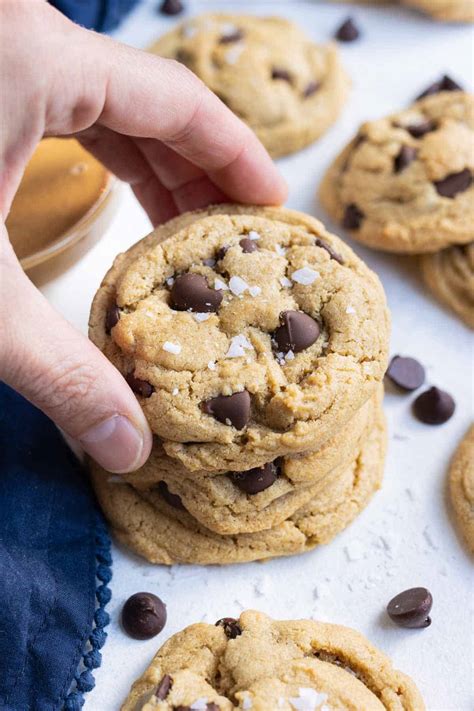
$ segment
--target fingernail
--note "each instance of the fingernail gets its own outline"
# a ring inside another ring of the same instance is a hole
[[[116,473],[123,473],[132,471],[138,467],[141,461],[144,444],[143,434],[135,427],[127,417],[120,415],[116,415],[91,428],[78,439],[80,443],[89,455],[108,471]]]

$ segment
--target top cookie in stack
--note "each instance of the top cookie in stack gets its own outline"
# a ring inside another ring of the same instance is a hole
[[[152,429],[161,440],[166,453],[179,460],[190,470],[242,470],[259,466],[282,455],[317,449],[353,416],[371,396],[382,379],[386,366],[389,324],[384,295],[378,279],[350,249],[312,217],[280,208],[256,208],[224,205],[181,216],[160,227],[126,253],[117,258],[93,301],[90,324],[90,337],[123,374],[137,394]]]
[[[300,149],[317,139],[336,119],[346,99],[349,82],[340,62],[337,48],[333,45],[316,45],[293,23],[283,18],[220,14],[205,14],[182,23],[162,37],[149,50],[164,57],[176,59],[187,66],[241,118],[253,129],[272,156],[277,157]]]

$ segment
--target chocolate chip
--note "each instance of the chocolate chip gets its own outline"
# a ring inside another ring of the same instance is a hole
[[[173,309],[182,311],[189,310],[193,312],[216,312],[221,304],[223,296],[221,290],[216,290],[209,287],[206,278],[200,275],[192,273],[186,273],[176,278],[171,289],[170,298],[170,304]]]
[[[319,238],[315,238],[315,245],[325,250],[329,254],[331,259],[333,259],[342,265],[344,262],[342,256],[337,253],[328,243],[323,240]]]
[[[251,253],[258,250],[258,246],[255,240],[251,240],[250,238],[244,238],[240,240],[239,244],[242,249],[243,253]]]
[[[210,702],[206,704],[205,711],[220,711],[220,707],[216,704],[214,702]],[[194,706],[193,707],[180,705],[178,706],[173,706],[173,711],[192,711],[193,708],[198,708]],[[201,705],[200,708],[202,708]]]
[[[170,15],[170,16],[179,14],[183,11],[184,7],[183,3],[179,0],[163,0],[158,10],[163,14]]]
[[[237,619],[228,617],[226,617],[219,620],[215,623],[215,626],[222,626],[226,635],[229,639],[234,639],[238,636],[242,634],[242,630],[239,624]]]
[[[317,92],[320,87],[320,82],[316,81],[310,81],[306,87],[303,92],[303,97],[307,98],[313,95]]]
[[[403,591],[392,599],[387,606],[387,612],[390,617],[397,625],[407,628],[423,628],[428,627],[431,623],[431,619],[429,615],[433,602],[431,593],[425,588],[418,587]]]
[[[318,323],[310,316],[300,311],[285,311],[280,314],[280,320],[281,324],[274,332],[272,337],[276,344],[279,352],[287,353],[290,350],[297,353],[309,347],[316,341],[320,334],[320,328]]]
[[[416,158],[417,152],[415,148],[411,146],[403,145],[394,160],[394,172],[398,173],[402,171]]]
[[[413,391],[422,385],[425,380],[425,371],[422,365],[416,359],[409,357],[404,357],[396,355],[392,359],[387,370],[386,374],[394,384],[406,391]]]
[[[216,256],[216,261],[221,261],[229,249],[231,247],[228,245],[224,245],[217,251]]]
[[[428,424],[437,425],[442,424],[449,420],[455,411],[455,403],[450,394],[436,387],[432,387],[420,395],[416,398],[413,404],[413,411],[416,417],[422,422]]]
[[[154,387],[147,381],[135,377],[133,373],[129,373],[124,377],[132,390],[138,395],[144,398],[148,398],[152,395],[154,391]]]
[[[237,28],[233,31],[223,35],[219,39],[219,43],[224,44],[231,43],[239,41],[243,38],[244,34],[242,30]]]
[[[247,494],[254,495],[269,488],[278,478],[280,471],[280,465],[279,460],[264,464],[263,466],[240,472],[231,472],[229,475],[234,484],[242,491]]]
[[[212,702],[208,702],[206,706],[206,711],[220,711],[220,708],[216,703]]]
[[[404,127],[407,132],[414,138],[420,138],[426,134],[436,129],[436,125],[433,121],[427,120],[418,124],[409,125]]]
[[[447,75],[444,75],[441,79],[437,81],[432,84],[417,97],[417,101],[418,100],[430,95],[436,94],[442,91],[462,91],[463,89],[460,85]]]
[[[161,481],[157,484],[157,488],[160,495],[171,507],[182,510],[186,510],[179,495],[173,493],[169,490],[168,486],[165,481]]]
[[[105,330],[107,334],[111,334],[110,333],[112,329],[118,322],[120,318],[121,313],[119,308],[115,303],[106,311],[105,326]]]
[[[363,212],[355,204],[351,204],[347,206],[344,215],[342,225],[344,228],[354,230],[359,228],[364,217]]]
[[[173,680],[170,675],[166,674],[161,680],[155,692],[155,695],[158,700],[165,700],[167,697],[171,689],[173,684]]]
[[[249,392],[245,390],[244,391],[235,393],[229,396],[221,395],[202,403],[202,410],[207,414],[211,415],[221,423],[234,426],[236,429],[241,430],[246,426],[250,416],[250,407],[251,401]]]
[[[131,638],[143,640],[152,638],[162,631],[166,623],[167,616],[166,607],[160,598],[151,593],[144,592],[140,592],[133,595],[127,600],[122,609],[121,619],[123,628]]]
[[[360,32],[354,21],[351,17],[348,17],[341,25],[335,34],[335,38],[343,42],[351,42],[359,38]]]
[[[464,169],[463,171],[456,173],[452,173],[442,180],[433,182],[439,195],[449,198],[454,198],[458,193],[466,191],[471,186],[473,178],[469,169]]]
[[[288,71],[284,69],[276,67],[275,66],[272,70],[272,79],[277,80],[282,80],[286,81],[291,84],[292,82],[292,78]]]

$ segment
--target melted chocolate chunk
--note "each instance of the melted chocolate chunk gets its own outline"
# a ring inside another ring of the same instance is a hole
[[[362,211],[355,204],[351,204],[347,206],[344,215],[342,225],[345,229],[355,230],[360,228],[364,215]]]
[[[165,700],[167,697],[172,687],[173,683],[172,677],[167,674],[166,673],[161,680],[155,692],[155,695],[158,700]]]
[[[182,510],[186,510],[179,495],[175,494],[170,491],[168,486],[165,481],[161,481],[157,484],[157,488],[160,495],[171,507]]]
[[[281,325],[277,328],[273,334],[273,340],[275,341],[278,351],[285,353],[291,351],[298,353],[312,345],[320,335],[320,328],[318,323],[310,316],[300,311],[285,311],[280,314],[280,319]]]
[[[234,639],[238,636],[242,634],[242,630],[236,618],[225,617],[217,621],[215,624],[217,626],[223,627],[224,631],[226,635],[229,639]]]
[[[112,329],[118,322],[120,318],[121,313],[119,308],[116,304],[112,304],[114,305],[110,306],[106,313],[105,322],[105,330],[107,334],[110,334]]]
[[[235,393],[229,396],[220,395],[202,403],[202,410],[207,414],[211,415],[220,422],[229,426],[233,426],[238,430],[243,429],[248,422],[250,415],[250,407],[251,401],[249,392],[245,390],[244,391]]]
[[[394,172],[397,173],[402,172],[416,157],[417,151],[414,147],[403,145],[394,160]]]
[[[257,467],[250,470],[239,472],[230,472],[229,476],[234,484],[243,492],[250,495],[254,495],[269,488],[277,479],[280,473],[280,463],[278,459],[274,461],[267,463],[261,467]]]
[[[170,298],[170,304],[173,309],[182,311],[189,310],[193,312],[216,312],[221,304],[223,296],[222,291],[209,288],[206,278],[200,275],[192,273],[186,273],[176,278],[171,289]]]
[[[404,127],[407,132],[414,138],[421,138],[426,134],[435,130],[437,126],[434,122],[430,120],[426,120],[417,124],[409,125]]]
[[[249,238],[244,238],[240,240],[239,244],[241,248],[244,253],[251,253],[258,250],[258,246],[256,241]]]
[[[319,89],[321,84],[317,81],[310,81],[304,90],[303,94],[304,98],[307,98],[315,94]]]
[[[292,82],[292,78],[289,72],[286,70],[282,68],[274,67],[272,70],[272,79],[277,80],[282,80],[287,82],[291,84]]]
[[[147,381],[135,377],[133,373],[130,373],[125,376],[126,380],[133,392],[140,396],[144,398],[148,398],[152,395],[154,391],[154,387]]]
[[[471,186],[473,179],[471,172],[467,168],[462,171],[451,174],[439,181],[434,182],[435,187],[439,195],[449,198],[454,198],[458,193],[466,191]]]
[[[315,245],[325,250],[329,254],[331,259],[333,259],[342,265],[344,262],[342,256],[337,253],[328,243],[323,240],[319,238],[315,238]]]

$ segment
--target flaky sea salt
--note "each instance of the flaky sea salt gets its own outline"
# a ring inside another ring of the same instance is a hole
[[[355,309],[352,305],[348,305],[345,311],[346,314],[354,314],[356,313]]]
[[[246,337],[240,334],[232,338],[229,348],[225,356],[231,358],[245,356],[245,349],[251,350],[253,347]]]
[[[216,369],[216,364],[213,360],[209,361],[207,365],[208,369],[213,371],[214,370]]]
[[[320,277],[320,273],[316,271],[309,267],[304,267],[299,269],[292,273],[291,277],[293,281],[302,285],[309,285],[313,283],[316,279]]]
[[[251,240],[252,240],[256,241],[260,239],[260,234],[256,231],[254,230],[250,230],[248,234],[248,238]]]
[[[181,345],[173,342],[165,341],[162,347],[163,350],[170,353],[177,355],[181,353]]]
[[[176,396],[179,392],[179,390],[176,386],[172,391],[171,395]]]
[[[249,711],[252,707],[252,701],[250,697],[246,695],[242,702],[242,707],[243,711]]]
[[[325,693],[321,693],[311,688],[303,687],[299,689],[299,693],[298,697],[292,697],[288,699],[291,705],[294,707],[295,711],[315,711],[328,699],[328,695]]]
[[[238,276],[232,276],[229,282],[229,287],[232,293],[238,296],[244,293],[249,287],[249,286],[245,280]]]
[[[174,277],[170,277],[166,279],[166,283],[168,286],[172,286],[173,285],[175,280]]]
[[[285,256],[287,250],[286,249],[286,248],[278,244],[275,245],[275,250],[278,255],[281,256]]]
[[[206,711],[207,709],[208,702],[207,698],[201,697],[191,704],[191,706],[189,707],[191,711]]]
[[[248,290],[251,296],[254,297],[258,296],[261,292],[261,288],[259,286],[255,285],[248,287]]]
[[[292,286],[292,283],[290,279],[287,278],[289,277],[284,276],[280,278],[279,281],[282,287],[289,288]]]
[[[216,278],[214,284],[214,289],[217,290],[229,290],[228,286],[225,282],[218,278]]]
[[[194,313],[193,314],[193,318],[198,322],[202,322],[207,320],[210,318],[211,314],[207,312],[196,312]]]
[[[225,59],[228,64],[236,64],[242,53],[244,48],[243,44],[236,44],[227,51],[225,55]]]

